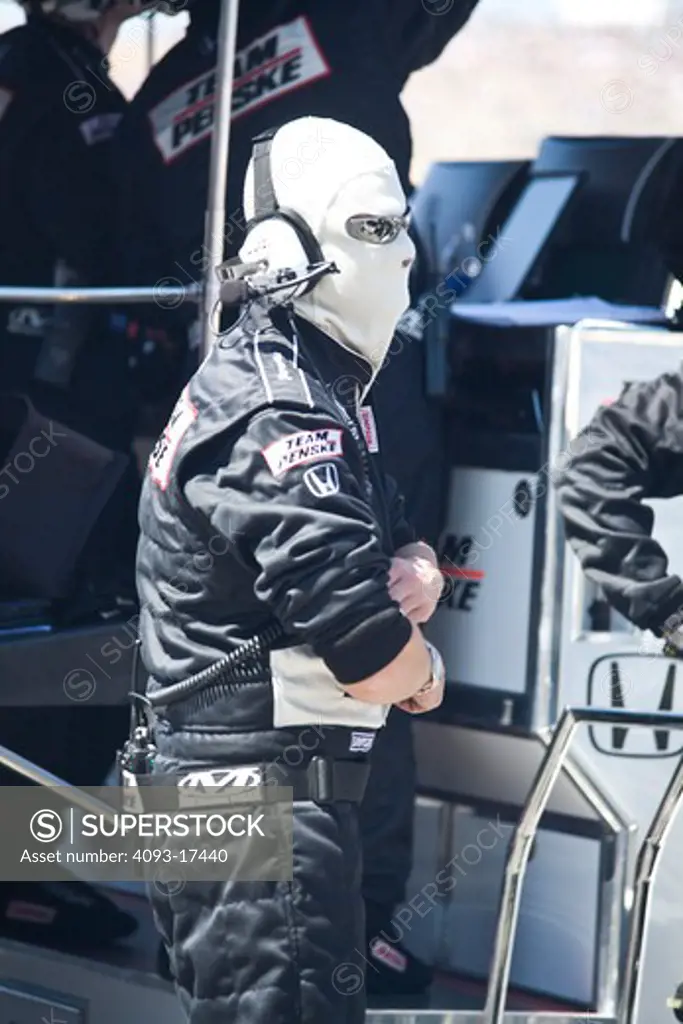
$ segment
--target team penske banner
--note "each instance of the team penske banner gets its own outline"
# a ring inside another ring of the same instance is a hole
[[[328,75],[330,71],[306,17],[300,17],[290,22],[276,27],[238,52],[235,58],[232,109],[232,120],[267,104],[291,91]],[[210,135],[213,127],[216,68],[181,86],[150,112],[155,142],[166,163],[172,162],[194,145]]]

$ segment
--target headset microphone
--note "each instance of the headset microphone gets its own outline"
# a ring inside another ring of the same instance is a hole
[[[240,306],[245,304],[252,298],[250,288],[246,281],[242,280],[237,280],[233,281],[227,281],[222,284],[220,290],[220,300],[223,305],[228,307],[235,306]]]
[[[220,302],[226,306],[236,306],[243,305],[250,301],[287,289],[314,282],[326,274],[339,272],[338,267],[332,262],[326,261],[310,267],[305,273],[297,273],[294,269],[280,270],[266,277],[266,264],[260,263],[244,264],[236,257],[218,267],[216,273],[221,283],[220,292]],[[258,273],[259,279],[253,281],[248,279],[255,277]]]

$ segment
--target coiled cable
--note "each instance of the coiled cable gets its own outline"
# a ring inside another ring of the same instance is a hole
[[[196,696],[202,691],[229,682],[240,682],[239,678],[234,674],[234,670],[249,662],[257,662],[265,657],[270,651],[275,643],[286,634],[280,623],[274,623],[247,641],[241,644],[228,655],[212,665],[180,682],[161,688],[146,696],[145,702],[152,709],[165,707]]]

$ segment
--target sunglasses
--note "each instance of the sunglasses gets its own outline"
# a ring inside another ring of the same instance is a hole
[[[349,217],[345,225],[347,233],[356,240],[373,244],[384,245],[393,242],[401,232],[408,229],[409,221],[409,215],[391,216],[373,216],[365,214],[360,214]]]

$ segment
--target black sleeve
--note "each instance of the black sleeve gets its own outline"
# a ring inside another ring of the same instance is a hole
[[[132,105],[122,119],[113,148],[113,159],[118,183],[117,196],[117,214],[123,246],[124,282],[132,286],[152,286],[166,277],[172,276],[173,258],[170,239],[164,229],[164,222],[160,207],[159,189],[166,175],[161,156],[156,148],[145,112]],[[187,278],[180,283],[187,285]]]
[[[311,647],[341,684],[348,685],[369,677],[393,661],[411,638],[411,625],[388,594],[389,557],[382,552],[378,523],[364,496],[350,436],[324,412],[269,410],[254,417],[245,432],[221,455],[221,465],[211,473],[195,476],[184,485],[187,499],[208,518],[213,528],[230,541],[239,559],[255,572],[254,595],[266,604],[290,636]]]
[[[378,11],[382,31],[385,35],[402,87],[412,73],[430,64],[438,58],[446,46],[468,21],[479,0],[416,0],[379,0]]]
[[[418,539],[415,531],[406,518],[405,513],[405,501],[394,478],[385,474],[385,485],[390,511],[392,530],[392,540],[395,552],[409,544],[415,543]]]
[[[122,283],[115,279],[120,273],[120,255],[116,227],[114,178],[111,172],[111,144],[109,139],[88,144],[82,129],[83,121],[61,103],[47,109],[21,145],[26,176],[24,195],[36,231],[47,243],[78,275],[82,285],[95,287]]]
[[[660,545],[652,538],[653,514],[642,499],[671,497],[683,494],[683,377],[671,373],[651,382],[631,384],[614,404],[601,408],[587,428],[575,439],[555,480],[566,536],[588,577],[601,587],[610,603],[632,622],[661,636],[664,624],[683,609],[683,585],[679,577],[667,574],[668,560]]]
[[[174,265],[172,246],[161,211],[159,190],[166,176],[162,159],[154,143],[145,111],[132,103],[122,119],[112,145],[112,161],[117,183],[116,212],[121,255],[120,270],[121,284],[132,287],[179,286],[186,287],[193,282]],[[144,398],[155,402],[179,391],[194,368],[190,362],[189,333],[198,316],[198,305],[190,300],[160,297],[155,302],[126,307],[127,322],[125,329],[133,332],[136,342],[137,373],[138,385]]]

